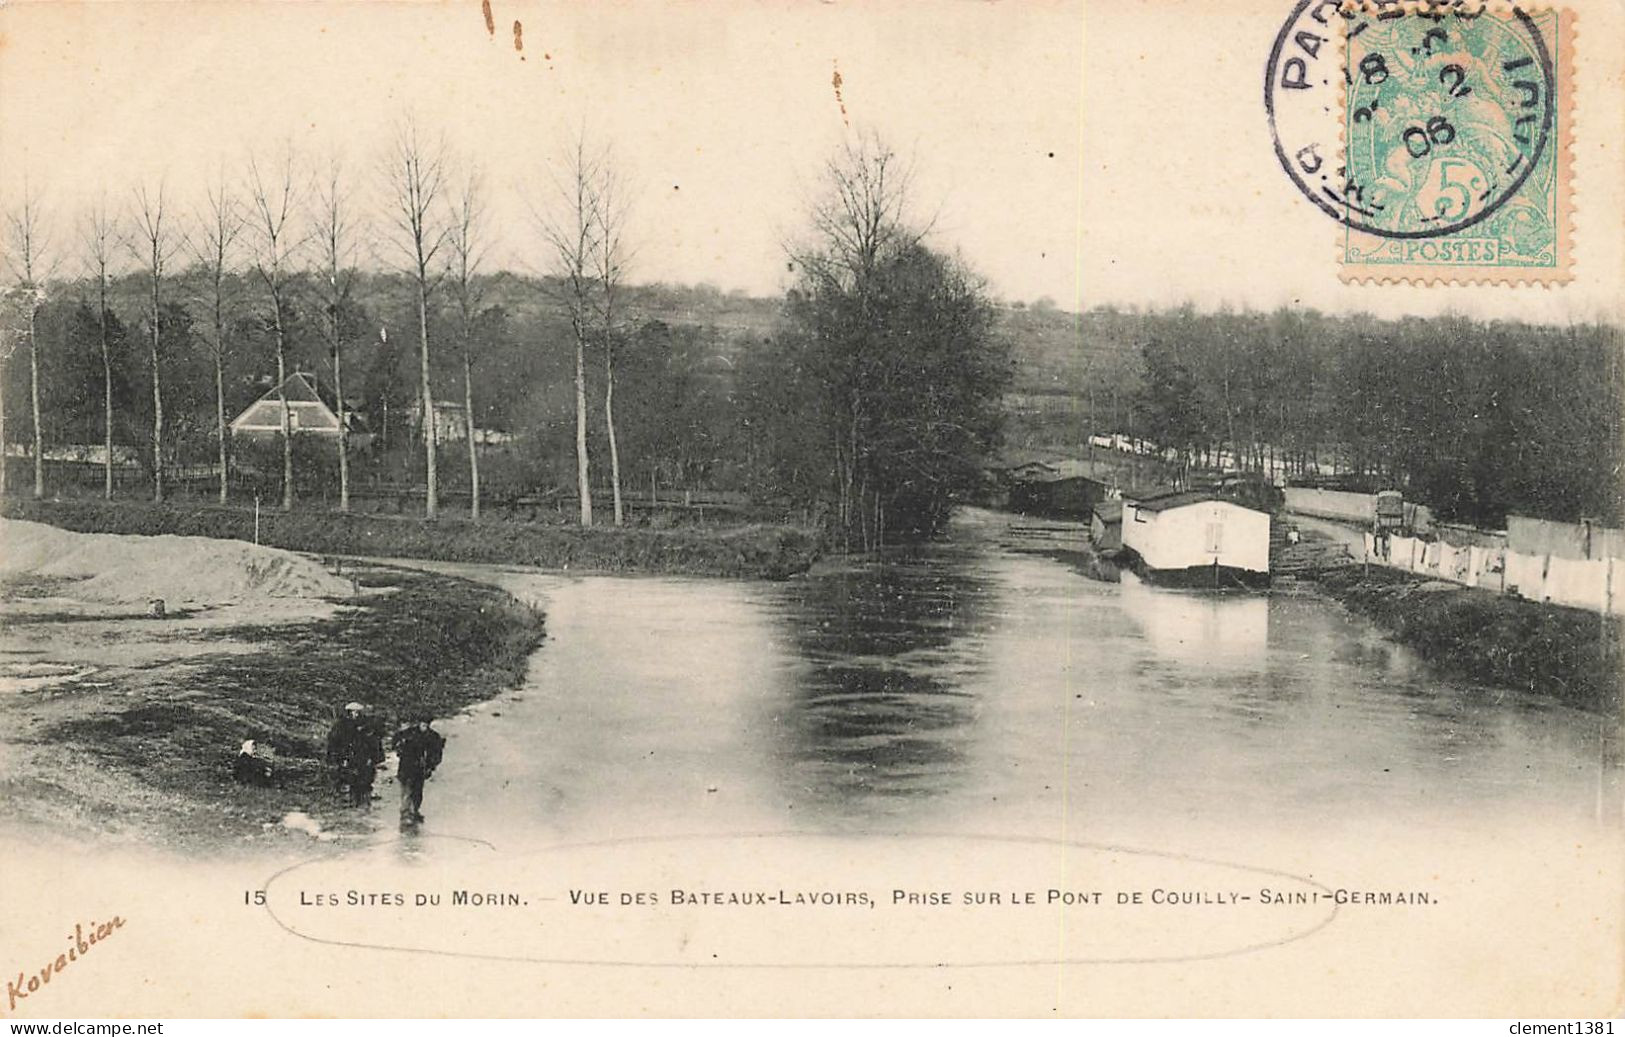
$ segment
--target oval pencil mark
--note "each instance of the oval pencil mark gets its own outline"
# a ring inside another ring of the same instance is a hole
[[[490,0],[481,0],[481,8],[485,25],[489,36],[494,38],[495,28],[494,16]]]
[[[515,19],[513,23],[513,44],[515,51],[520,53],[523,61],[523,28],[521,20]]]
[[[879,969],[1189,962],[1240,956],[1304,939],[1329,925],[1339,914],[1331,888],[1311,878],[1267,868],[1156,850],[1038,837],[936,833],[841,835],[789,831],[712,835],[646,836],[560,844],[503,860],[487,855],[407,853],[413,867],[383,884],[371,867],[365,885],[396,890],[393,912],[368,905],[352,919],[341,906],[312,904],[309,891],[347,888],[354,858],[324,858],[287,867],[266,881],[268,915],[289,935],[329,945],[479,960],[646,968]],[[478,909],[479,927],[426,925],[425,909],[444,919]],[[466,945],[396,940],[397,926],[403,936],[434,932]],[[772,932],[740,923],[752,917],[776,919]],[[1056,923],[1062,923],[1068,945],[1054,947]],[[481,840],[439,838],[494,850]],[[962,852],[968,842],[981,847],[973,857]],[[978,912],[975,925],[966,926],[965,911]],[[956,862],[933,872],[931,861]]]

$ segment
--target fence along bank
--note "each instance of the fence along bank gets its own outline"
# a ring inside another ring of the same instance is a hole
[[[1440,527],[1438,540],[1365,534],[1366,560],[1417,573],[1531,600],[1616,614],[1625,613],[1625,566],[1621,565],[1622,532],[1585,523],[1569,524],[1510,516],[1505,534]]]
[[[1406,502],[1402,526],[1411,533],[1373,533],[1378,495],[1293,487],[1285,489],[1287,511],[1364,527],[1364,561],[1533,601],[1625,615],[1625,531],[1604,527],[1594,522],[1566,523],[1509,515],[1507,531],[1488,531],[1436,522],[1426,507]]]

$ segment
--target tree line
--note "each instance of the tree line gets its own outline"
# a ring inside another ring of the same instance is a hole
[[[469,290],[484,300],[466,331],[473,361],[467,381],[458,349],[433,352],[432,384],[466,407],[465,388],[472,386],[480,447],[481,499],[558,494],[575,495],[573,348],[567,314],[554,300],[563,287],[544,279],[497,273],[476,277]],[[637,305],[615,337],[615,421],[625,495],[688,488],[745,489],[740,424],[729,366],[764,336],[709,324],[678,323],[673,314],[683,293],[636,290]],[[177,472],[187,473],[188,494],[217,493],[222,418],[228,429],[230,494],[282,498],[281,436],[250,439],[229,434],[230,421],[272,388],[275,354],[274,329],[256,313],[227,313],[223,337],[215,329],[212,277],[192,268],[175,276],[159,317],[167,495],[173,496]],[[37,310],[42,438],[45,448],[104,446],[103,321],[111,371],[112,437],[120,467],[121,494],[139,477],[151,489],[152,392],[146,333],[144,278],[130,273],[109,278],[104,290],[88,280],[56,290]],[[414,414],[421,392],[414,287],[404,274],[359,272],[339,313],[343,395],[357,430],[371,440],[366,450],[357,438],[346,451],[353,494],[410,486],[421,499],[425,474],[424,444]],[[287,368],[317,374],[334,408],[330,316],[316,300],[324,282],[306,270],[290,277],[284,320]],[[339,501],[342,480],[333,439],[293,430],[295,498]],[[6,374],[3,405],[10,410],[8,442],[33,447],[27,340],[19,336],[21,350]],[[593,491],[609,496],[601,357],[594,354],[586,372],[589,450],[595,459]],[[440,490],[472,507],[464,438],[441,443]],[[431,342],[455,344],[464,330],[458,306],[432,307],[428,325]],[[228,299],[256,288],[243,274],[227,272],[220,293]],[[220,361],[217,386],[214,343],[222,338],[233,346]],[[28,457],[13,457],[13,476],[21,470],[26,494]],[[215,472],[203,487],[202,467]],[[72,476],[82,486],[88,470]]]
[[[1396,486],[1450,518],[1497,526],[1508,512],[1620,522],[1622,382],[1619,329],[1585,324],[1558,328],[1460,318],[1386,320],[1294,310],[1209,313],[995,307],[966,262],[929,245],[931,227],[910,210],[908,165],[878,139],[857,136],[827,162],[801,238],[785,243],[794,283],[777,302],[627,282],[629,190],[608,149],[577,139],[539,180],[530,242],[540,275],[488,269],[488,188],[479,170],[407,121],[371,173],[390,185],[384,210],[355,204],[363,167],[303,163],[288,149],[217,178],[185,207],[158,183],[74,213],[52,212],[28,182],[5,220],[6,282],[0,286],[0,441],[28,443],[35,493],[44,495],[47,445],[100,443],[105,495],[113,495],[115,447],[134,448],[155,497],[164,496],[166,470],[210,465],[222,499],[245,470],[286,507],[336,481],[339,508],[350,507],[352,450],[318,443],[287,429],[271,443],[232,443],[229,419],[294,369],[318,372],[342,415],[356,403],[377,446],[362,456],[372,482],[417,487],[431,515],[448,485],[476,514],[487,495],[555,494],[591,523],[596,492],[624,522],[628,496],[657,486],[740,491],[767,507],[822,522],[853,548],[939,530],[953,503],[972,494],[1012,412],[1028,437],[1081,454],[1089,432],[1124,432],[1167,449],[1178,467],[1229,467]],[[457,399],[467,457],[450,466],[422,430],[440,399]],[[1073,402],[1029,415],[1010,402],[1058,394]],[[510,447],[482,452],[478,429],[497,428]]]
[[[531,241],[538,276],[487,269],[489,191],[480,171],[408,119],[370,172],[388,185],[387,206],[369,211],[355,201],[367,171],[335,160],[304,164],[291,148],[247,158],[239,176],[220,175],[187,206],[158,182],[78,214],[52,213],[28,183],[9,215],[0,440],[7,410],[24,410],[37,495],[45,495],[45,446],[101,442],[106,496],[113,496],[116,447],[135,448],[155,500],[166,496],[166,472],[208,459],[223,501],[244,468],[257,472],[285,509],[336,468],[339,509],[351,507],[350,407],[359,405],[378,448],[365,455],[371,479],[397,477],[421,487],[426,515],[435,515],[448,472],[433,435],[435,402],[457,395],[468,456],[448,474],[477,518],[490,464],[500,493],[562,487],[568,468],[579,522],[592,524],[595,489],[606,490],[617,525],[637,484],[740,489],[758,501],[828,524],[849,544],[866,545],[937,530],[997,442],[1000,392],[1008,380],[1008,354],[982,287],[963,262],[926,246],[927,226],[911,218],[905,164],[877,137],[856,138],[827,164],[803,239],[785,246],[797,280],[784,302],[727,329],[666,320],[657,301],[674,290],[628,284],[630,188],[609,150],[578,137],[537,183]],[[275,444],[233,442],[227,426],[246,404],[296,371],[317,371],[341,417],[336,446],[325,446],[292,428],[285,394]],[[491,421],[511,448],[482,453],[478,428]],[[402,419],[417,410],[415,433]]]
[[[1459,317],[1387,320],[1293,310],[1199,314],[1186,308],[1162,313],[1093,312],[1089,316],[1094,332],[1139,347],[1138,383],[1126,390],[1135,432],[1176,453],[1186,465],[1222,458],[1239,469],[1314,474],[1330,471],[1353,477],[1351,482],[1398,487],[1447,518],[1495,528],[1509,512],[1570,521],[1589,516],[1620,522],[1624,383],[1619,329],[1603,325],[1541,326]]]
[[[280,410],[281,507],[294,506],[296,443],[285,387],[295,365],[319,355],[339,413],[336,447],[340,509],[349,509],[349,418],[344,362],[373,336],[363,287],[379,280],[361,273],[368,256],[386,260],[411,287],[419,426],[435,429],[436,386],[460,386],[472,518],[479,515],[480,490],[475,368],[482,327],[502,323],[502,313],[484,300],[488,191],[478,163],[457,160],[444,141],[407,118],[398,125],[390,146],[368,169],[353,168],[336,157],[318,165],[302,162],[291,144],[272,156],[249,154],[239,175],[222,174],[195,199],[177,199],[162,180],[135,186],[122,201],[104,196],[82,213],[52,213],[33,181],[27,179],[5,222],[6,285],[0,361],[26,356],[34,496],[45,495],[45,429],[77,423],[89,393],[82,369],[84,339],[92,324],[99,358],[104,495],[113,496],[116,438],[129,443],[136,411],[145,427],[145,464],[154,500],[164,500],[166,470],[197,422],[194,366],[201,356],[212,367],[215,458],[220,500],[229,494],[228,368],[245,355],[251,368],[270,368]],[[540,176],[534,201],[537,264],[558,276],[536,282],[568,307],[576,354],[576,409],[581,522],[592,522],[586,439],[586,352],[593,350],[603,357],[604,419],[610,452],[616,523],[623,521],[613,406],[616,338],[629,333],[615,307],[625,273],[626,198],[609,148],[590,145],[585,133]],[[59,370],[72,381],[54,393],[43,385],[41,315],[63,294],[77,299],[71,314],[59,313]],[[426,516],[436,516],[440,476],[436,435],[422,436]],[[388,185],[383,206],[369,213],[358,202],[358,186],[370,176]],[[139,278],[142,305],[115,312],[116,285]],[[443,345],[457,358],[449,372],[436,354]],[[5,396],[0,392],[0,441],[5,441]],[[176,394],[185,405],[175,426]],[[129,391],[140,382],[142,402]]]

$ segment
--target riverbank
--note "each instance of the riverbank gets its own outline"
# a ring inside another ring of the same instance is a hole
[[[1095,544],[1088,524],[1076,520],[1048,518],[988,509],[978,509],[983,522],[988,522],[1000,530],[998,537],[1002,546],[1018,552],[1049,558],[1068,566],[1086,578],[1100,582],[1117,583],[1121,578],[1121,567]]]
[[[780,579],[805,571],[819,555],[819,542],[814,533],[794,526],[761,524],[661,529],[633,527],[558,525],[497,520],[479,522],[311,511],[282,512],[263,508],[256,519],[253,509],[230,505],[117,501],[39,501],[11,499],[0,504],[0,515],[48,524],[77,532],[198,536],[246,541],[325,556],[371,556],[472,563],[512,564],[575,572],[646,573]]]
[[[1120,583],[1122,566],[1092,547],[1086,547],[1074,549],[1057,549],[1041,552],[1037,552],[1069,566],[1084,577],[1098,582],[1111,583]]]
[[[346,570],[355,592],[341,599],[315,600],[315,615],[253,604],[212,608],[163,619],[74,605],[69,588],[49,581],[13,582],[6,596],[6,657],[45,677],[11,682],[0,702],[7,751],[0,755],[0,797],[9,820],[106,838],[215,849],[232,842],[368,831],[366,816],[343,805],[330,785],[323,761],[326,733],[344,701],[365,700],[388,724],[419,710],[445,717],[516,684],[543,635],[542,616],[497,588],[449,577],[367,565]],[[231,776],[239,746],[249,738],[273,767],[270,788],[239,784]]]
[[[1605,620],[1595,612],[1539,603],[1452,584],[1378,566],[1346,565],[1321,571],[1312,576],[1313,585],[1354,612],[1374,621],[1388,636],[1444,671],[1481,683],[1552,697],[1574,706],[1595,710],[1617,710],[1620,704],[1622,667],[1625,656],[1621,649],[1622,626],[1618,619]]]

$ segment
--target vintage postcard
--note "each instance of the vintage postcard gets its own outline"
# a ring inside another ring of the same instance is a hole
[[[11,2],[0,8],[0,1016],[34,1018],[740,1016],[1617,1017],[1625,1003],[1625,630],[1625,152],[1625,9],[1604,0],[1529,5],[1199,0],[539,2]]]

